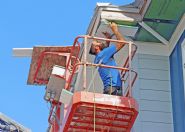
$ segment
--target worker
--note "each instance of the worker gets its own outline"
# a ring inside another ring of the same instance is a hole
[[[103,92],[104,94],[108,94],[122,96],[122,83],[119,70],[117,69],[101,67],[99,67],[98,71],[102,80],[103,84],[104,84],[104,88]],[[113,44],[105,48],[104,47],[103,43],[98,40],[93,40],[92,42],[92,46],[94,50],[95,58],[94,63],[97,64],[101,63],[102,64],[112,66],[117,66],[117,65],[114,59],[114,54],[118,52],[125,44],[124,42],[117,42],[114,46]],[[125,41],[124,37],[121,34],[118,29],[118,27],[116,23],[112,22],[109,25],[112,30],[112,31],[118,40]]]

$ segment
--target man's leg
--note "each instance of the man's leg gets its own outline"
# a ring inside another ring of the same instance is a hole
[[[118,93],[115,91],[117,91],[115,87],[112,87],[110,86],[105,88],[103,93],[105,94],[116,95],[115,92]]]
[[[122,88],[114,87],[108,86],[110,87],[105,88],[104,90],[104,94],[108,94],[113,95],[122,96]]]
[[[119,96],[123,96],[121,87],[120,89],[117,90],[117,95]]]

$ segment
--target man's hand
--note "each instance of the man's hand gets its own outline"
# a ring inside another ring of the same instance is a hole
[[[125,40],[121,33],[119,32],[117,24],[113,22],[110,22],[109,26],[110,24],[110,27],[118,40],[125,41]],[[120,42],[119,41],[116,45],[116,50],[119,51],[125,44],[126,43]]]
[[[119,32],[118,29],[118,27],[116,23],[112,22],[109,23],[111,24],[109,24],[111,28],[114,33]]]

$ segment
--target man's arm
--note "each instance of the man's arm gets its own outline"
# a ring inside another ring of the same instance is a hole
[[[110,27],[118,40],[125,41],[127,41],[125,39],[119,31],[116,23],[112,22],[110,23]],[[116,45],[116,50],[119,51],[125,44],[126,43],[118,42]]]

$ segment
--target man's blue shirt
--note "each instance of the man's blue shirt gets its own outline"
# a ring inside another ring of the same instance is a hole
[[[109,86],[122,87],[122,82],[120,76],[119,70],[118,69],[108,68],[99,67],[98,72],[99,70],[99,73],[104,85],[104,89],[105,88]],[[112,45],[104,49],[96,55],[94,62],[94,63],[98,64],[101,60],[102,61],[101,64],[112,66],[117,66],[115,61],[113,57],[113,56],[116,52],[116,46],[114,45]]]

